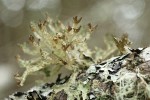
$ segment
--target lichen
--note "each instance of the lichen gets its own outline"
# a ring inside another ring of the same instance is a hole
[[[90,24],[87,25],[87,28],[80,25],[81,18],[73,17],[73,21],[72,25],[66,26],[59,21],[52,21],[49,17],[45,20],[36,25],[37,24],[32,23],[31,28],[34,34],[29,36],[29,42],[20,45],[23,51],[24,52],[30,55],[32,55],[32,59],[24,60],[17,56],[17,60],[21,66],[27,68],[21,77],[16,73],[16,79],[19,80],[19,84],[22,86],[25,81],[27,76],[37,71],[41,71],[45,72],[47,76],[54,75],[48,72],[52,71],[56,74],[61,66],[64,68],[71,71],[71,74],[62,78],[60,73],[57,78],[55,82],[51,83],[46,83],[40,86],[36,86],[32,88],[26,92],[17,92],[9,96],[10,99],[15,100],[77,100],[137,100],[146,100],[150,99],[150,63],[150,47],[134,49],[133,50],[130,46],[131,43],[126,34],[119,38],[114,37],[115,43],[107,40],[105,49],[96,48],[95,50],[90,50],[87,45],[86,41],[90,36],[92,31],[97,27]],[[118,52],[122,53],[114,56],[114,52]]]
[[[79,18],[77,16],[73,18],[73,22],[71,26],[70,25],[66,26],[59,21],[54,21],[47,16],[46,20],[39,22],[41,23],[36,24],[32,22],[31,25],[31,29],[33,33],[33,34],[29,36],[29,41],[19,45],[22,48],[23,52],[29,55],[33,55],[31,56],[34,58],[26,60],[22,59],[18,56],[17,55],[17,59],[21,67],[25,67],[26,69],[22,76],[20,77],[17,73],[16,78],[18,80],[20,85],[23,86],[24,83],[28,75],[45,68],[48,66],[49,67],[48,69],[54,65],[57,66],[62,66],[70,70],[75,70],[76,64],[81,65],[85,64],[85,66],[89,66],[90,62],[90,61],[86,62],[86,58],[90,58],[92,59],[91,55],[92,53],[88,47],[85,41],[88,39],[95,27],[88,23],[88,27],[84,28],[80,27],[80,22],[82,18],[83,17]]]

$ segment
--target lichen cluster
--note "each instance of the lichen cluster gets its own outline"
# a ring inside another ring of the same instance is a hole
[[[114,57],[103,62],[99,64],[95,64],[91,65],[87,71],[86,70],[87,79],[82,83],[86,84],[90,82],[91,82],[91,91],[92,91],[95,98],[94,100],[98,98],[98,100],[130,100],[148,100],[150,97],[150,72],[150,61],[146,59],[150,57],[149,52],[150,47],[149,47],[145,49],[144,48],[134,49],[129,49],[131,50],[130,53],[125,54],[121,56]]]
[[[20,45],[24,53],[32,55],[32,59],[24,60],[17,56],[17,60],[21,66],[27,68],[21,77],[17,73],[16,78],[21,86],[23,85],[27,76],[37,71],[44,71],[45,73],[54,72],[58,74],[58,77],[54,83],[49,82],[44,84],[40,86],[36,86],[28,91],[26,92],[17,92],[8,97],[12,100],[146,100],[150,99],[150,47],[144,48],[133,49],[129,46],[131,43],[126,34],[119,38],[114,37],[114,42],[106,40],[106,46],[105,50],[97,48],[94,50],[90,50],[87,45],[86,41],[90,36],[93,31],[96,27],[89,24],[85,27],[81,26],[80,22],[82,18],[78,18],[77,16],[73,17],[73,21],[72,25],[65,25],[58,21],[54,21],[48,17],[46,20],[42,21],[38,24],[32,23],[31,28],[34,34],[29,36],[29,41],[25,43]],[[62,67],[67,69],[71,71],[70,75],[63,78],[57,72],[58,67]],[[116,55],[113,58],[112,56],[117,49],[120,53],[120,55]],[[50,74],[51,77],[54,74]],[[108,59],[110,57],[112,58]]]
[[[25,67],[26,69],[22,76],[20,77],[17,73],[16,78],[21,86],[23,86],[25,80],[28,75],[45,68],[48,67],[47,69],[51,69],[51,67],[56,67],[56,68],[61,66],[66,68],[70,70],[74,70],[78,68],[77,65],[81,65],[86,64],[83,66],[89,66],[92,60],[91,56],[92,52],[89,50],[85,41],[90,38],[91,33],[96,27],[95,25],[95,27],[90,24],[89,23],[87,27],[82,28],[80,24],[79,24],[82,18],[78,18],[77,16],[73,18],[73,22],[72,25],[70,25],[66,26],[59,21],[54,21],[48,17],[47,16],[46,20],[42,21],[37,24],[36,24],[32,22],[31,25],[31,29],[33,33],[33,34],[29,36],[29,41],[19,45],[22,48],[23,52],[27,54],[32,55],[32,59],[25,60],[20,58],[20,56],[17,56],[17,59],[21,67]],[[90,61],[87,62],[86,58],[91,58]]]

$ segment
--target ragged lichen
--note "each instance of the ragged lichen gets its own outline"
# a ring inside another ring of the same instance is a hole
[[[124,54],[128,52],[129,50],[129,46],[131,45],[131,41],[128,39],[128,35],[127,34],[123,34],[121,38],[113,37],[115,38],[113,38],[115,43],[117,47],[120,52],[120,53]]]
[[[88,47],[86,42],[90,37],[91,34],[97,26],[93,26],[90,22],[87,26],[81,26],[80,22],[82,18],[83,17],[79,18],[77,16],[73,17],[73,20],[72,25],[67,25],[62,24],[62,22],[53,20],[47,16],[45,20],[41,21],[37,24],[32,22],[31,25],[31,29],[33,33],[29,37],[29,41],[19,45],[25,54],[31,55],[31,59],[23,59],[22,57],[18,56],[17,55],[17,59],[18,61],[20,66],[25,68],[26,69],[22,76],[20,76],[17,73],[15,78],[22,87],[28,75],[41,70],[47,73],[45,74],[48,75],[48,73],[54,65],[54,68],[56,65],[56,69],[60,69],[58,67],[62,66],[70,70],[74,71],[81,67],[88,66],[92,63],[94,62],[92,57],[93,51],[91,51]],[[53,73],[55,69],[53,68]]]
[[[90,37],[91,33],[96,27],[88,23],[87,28],[80,25],[81,18],[76,17],[72,18],[74,19],[72,25],[66,26],[59,21],[54,21],[47,17],[47,19],[37,24],[32,23],[31,28],[34,34],[29,36],[29,42],[20,45],[24,53],[32,55],[32,59],[24,60],[17,56],[18,61],[21,66],[26,68],[26,69],[22,76],[16,75],[16,79],[19,80],[21,87],[23,84],[27,76],[37,71],[41,71],[45,72],[47,76],[51,76],[50,70],[51,71],[56,74],[61,66],[71,71],[71,75],[63,78],[62,79],[60,73],[55,83],[47,83],[41,86],[36,87],[26,92],[21,93],[22,95],[18,97],[18,92],[10,96],[11,99],[26,100],[36,99],[61,100],[59,99],[66,100],[130,100],[148,100],[150,97],[150,61],[150,47],[144,48],[133,49],[129,46],[131,43],[126,34],[119,38],[114,37],[115,44],[111,41],[106,41],[106,49],[98,49],[91,51],[88,47],[86,41]],[[111,57],[117,49],[122,54],[119,56]]]
[[[128,53],[124,55],[112,58],[102,62],[102,63],[91,65],[87,71],[86,70],[87,77],[85,81],[82,83],[86,84],[90,82],[91,82],[92,86],[91,85],[91,90],[97,99],[107,100],[109,99],[112,100],[129,100],[127,99],[134,100],[147,100],[150,98],[149,93],[150,95],[150,89],[149,91],[150,85],[150,74],[149,60],[146,61],[146,60],[149,56],[150,55],[149,52],[150,47],[145,48],[147,49],[142,48],[136,49],[128,49],[131,50],[130,53]]]
[[[26,92],[21,92],[19,96],[18,97],[18,92],[13,94],[9,97],[13,100],[28,100],[35,99],[61,100],[59,99],[66,100],[130,100],[148,100],[150,97],[150,67],[150,61],[148,60],[147,60],[150,55],[149,51],[150,47],[146,47],[148,48],[131,49],[130,48],[131,52],[120,56],[110,58],[110,59],[102,61],[101,63],[93,64],[87,69],[74,72],[69,76],[62,78],[59,74],[58,77],[54,83],[47,83],[41,86],[35,87]],[[133,64],[131,62],[137,62]],[[144,60],[139,60],[142,59]]]

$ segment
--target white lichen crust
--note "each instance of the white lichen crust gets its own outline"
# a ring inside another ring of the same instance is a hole
[[[95,96],[97,98],[101,100],[105,99],[106,100],[131,100],[146,100],[150,99],[150,54],[149,47],[145,48],[133,49],[130,49],[130,53],[121,56],[115,57],[114,57],[99,64],[97,64],[90,66],[86,73],[88,77],[84,82],[84,84],[91,82],[92,86],[91,85],[91,90]]]
[[[150,98],[150,51],[150,47],[146,47],[148,48],[130,49],[129,50],[130,52],[126,54],[119,56],[111,58],[100,63],[94,64],[91,65],[88,69],[84,70],[76,71],[66,78],[60,78],[60,76],[57,78],[56,83],[46,84],[45,85],[34,88],[26,92],[18,92],[8,97],[10,98],[5,100],[149,100]]]

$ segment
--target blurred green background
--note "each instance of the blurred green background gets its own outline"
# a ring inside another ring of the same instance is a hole
[[[90,48],[92,48],[96,46],[100,47],[104,47],[103,37],[106,33],[113,34],[119,36],[124,33],[128,33],[130,40],[134,43],[131,45],[135,48],[149,46],[150,42],[149,38],[150,34],[149,32],[150,30],[150,1],[148,0],[0,0],[0,99],[7,95],[12,93],[17,90],[26,90],[34,85],[34,79],[38,79],[40,77],[32,76],[29,79],[28,77],[24,87],[17,87],[15,82],[13,76],[17,71],[23,71],[19,69],[19,68],[15,59],[15,55],[22,53],[20,49],[17,47],[17,43],[21,43],[27,40],[27,38],[31,32],[29,26],[30,22],[33,21],[38,22],[39,20],[44,18],[46,12],[48,12],[49,16],[55,19],[59,19],[66,24],[69,24],[73,16],[83,17],[82,24],[86,24],[90,22],[94,24],[94,25],[98,24],[98,27],[92,36],[90,41],[88,41]]]

